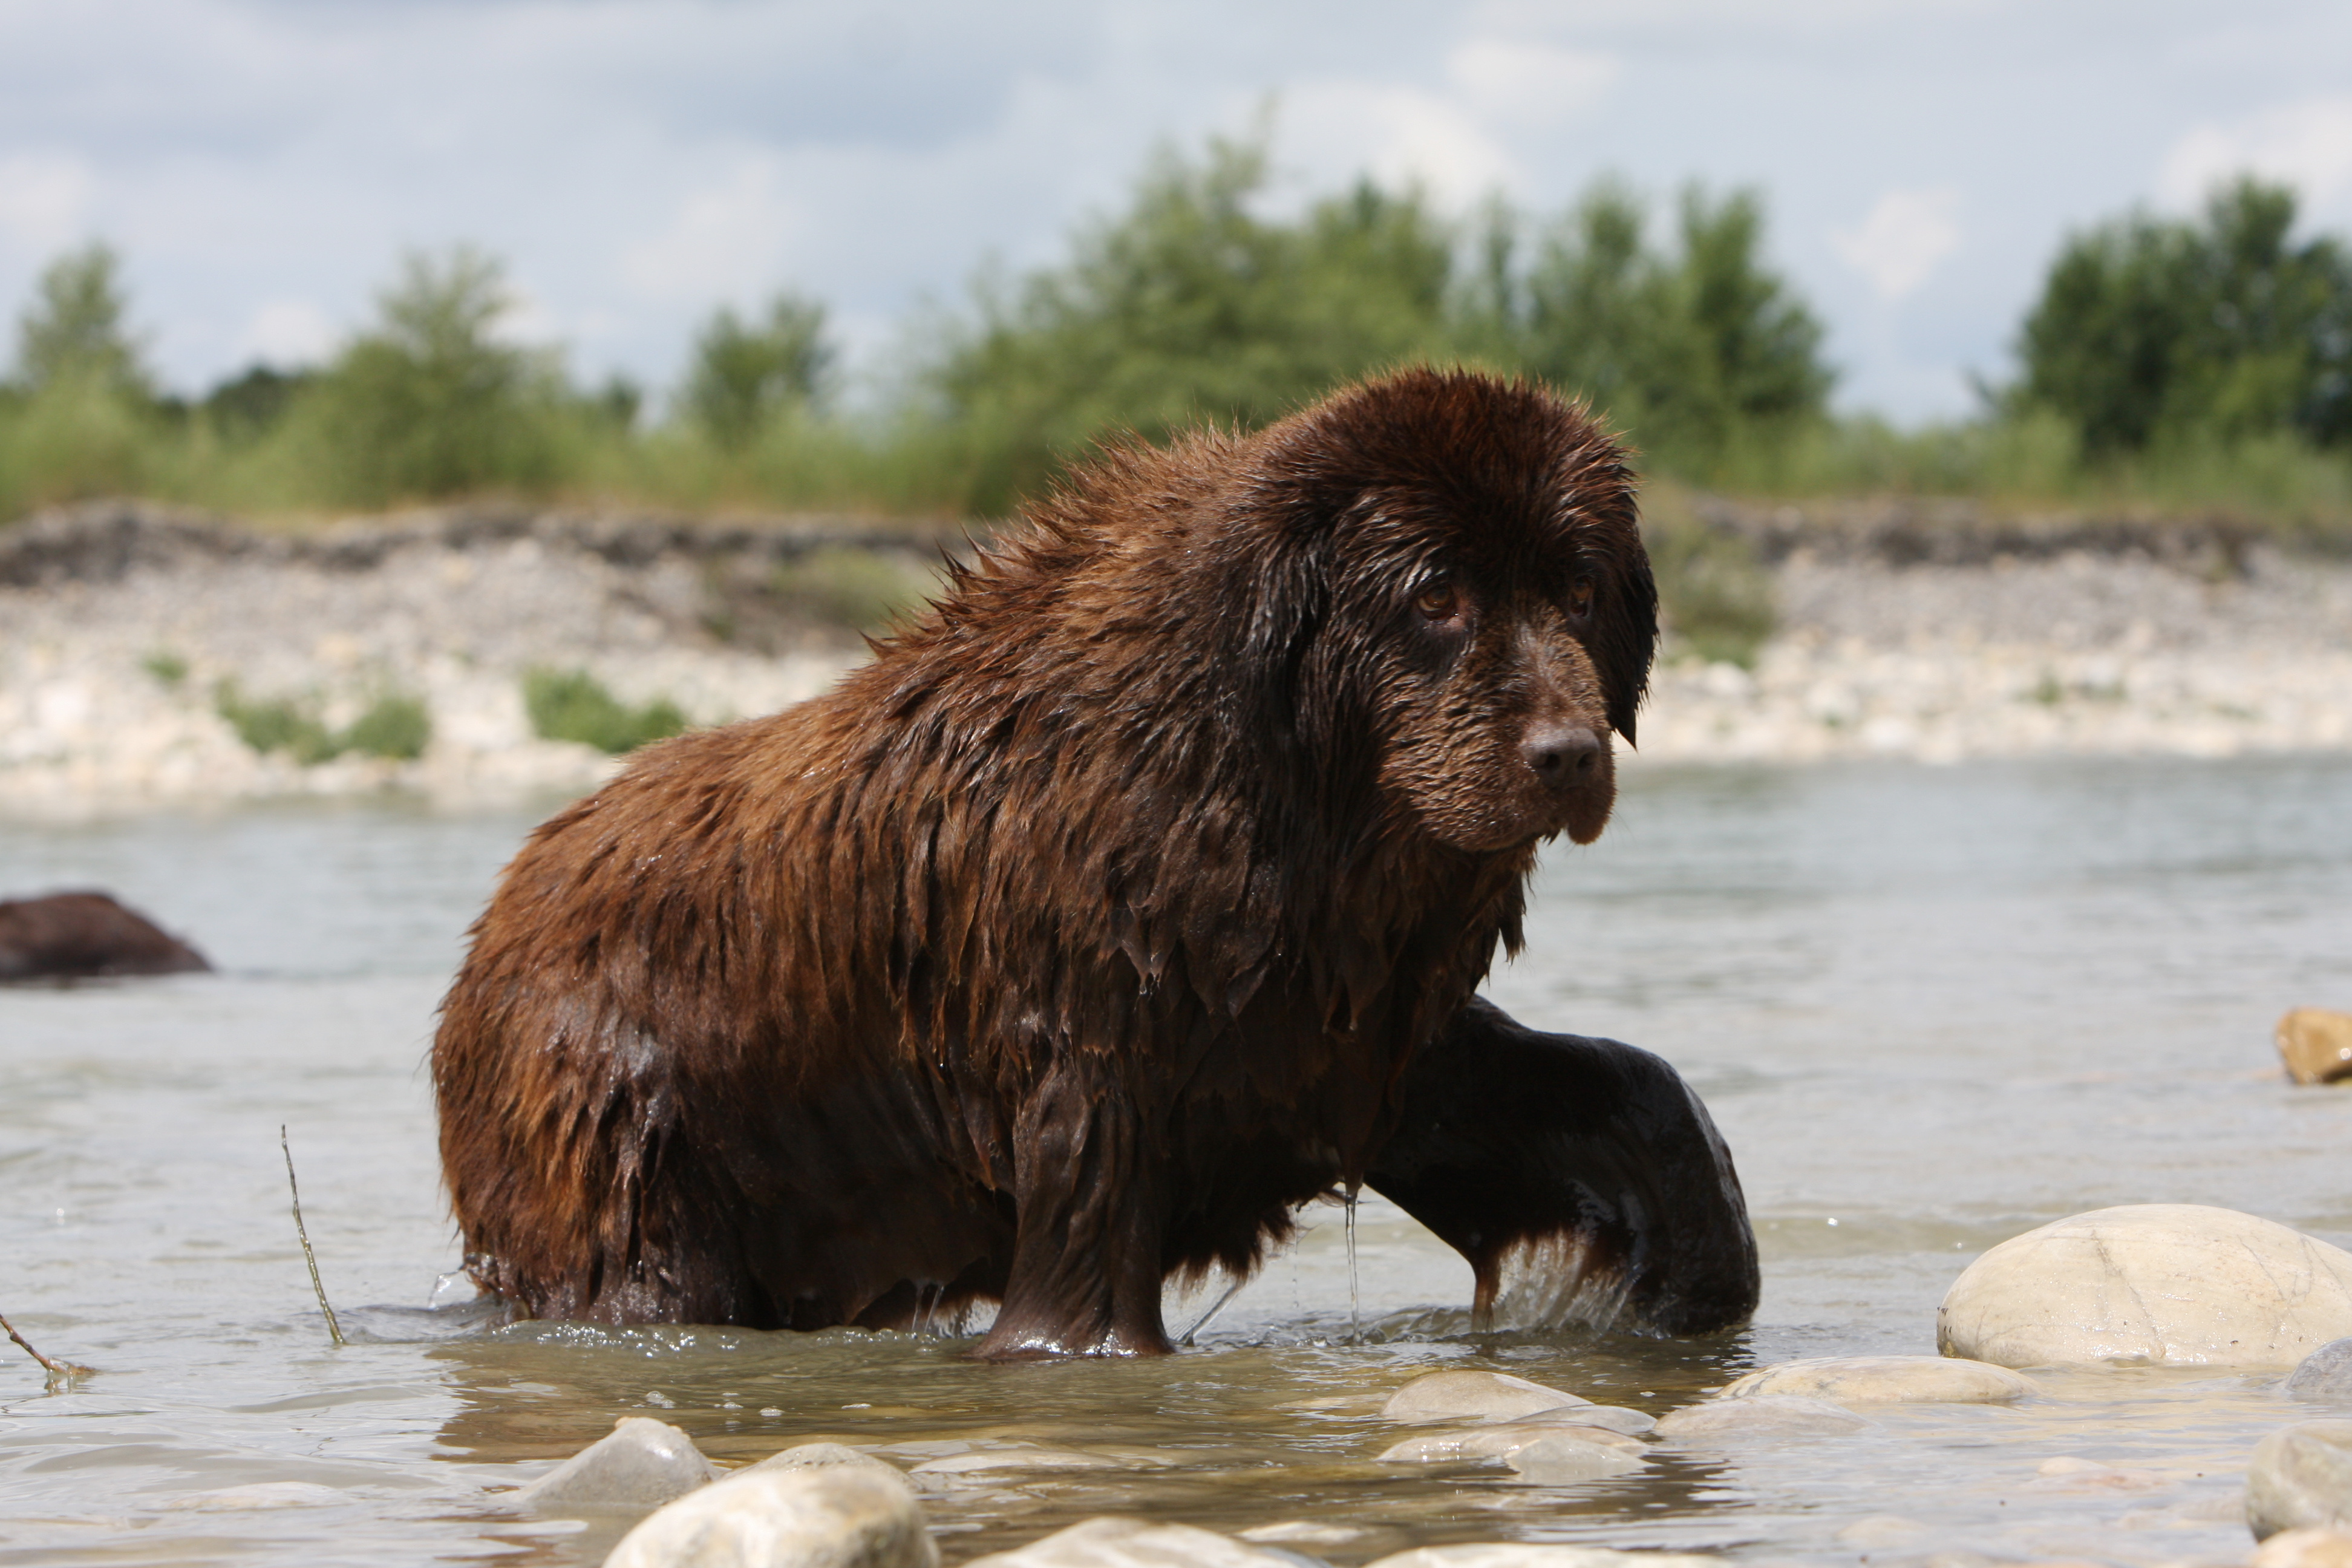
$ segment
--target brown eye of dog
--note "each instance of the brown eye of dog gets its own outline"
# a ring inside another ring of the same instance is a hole
[[[1591,608],[1595,595],[1595,585],[1591,578],[1579,578],[1570,587],[1569,598],[1569,606],[1572,615],[1580,617],[1588,614]]]
[[[1463,608],[1462,596],[1456,587],[1450,583],[1439,582],[1426,585],[1416,594],[1413,602],[1416,609],[1430,621],[1440,622],[1454,618]]]

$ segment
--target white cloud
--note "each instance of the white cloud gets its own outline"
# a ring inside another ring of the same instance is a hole
[[[2294,184],[2315,205],[2326,206],[2352,193],[2352,96],[2335,95],[2270,109],[2230,122],[2202,122],[2180,137],[2164,158],[2158,191],[2168,205],[2184,208],[2200,203],[2215,184],[2248,171]]]
[[[1896,301],[1915,291],[1960,241],[1958,221],[1958,192],[1949,188],[1919,190],[1897,188],[1885,192],[1859,226],[1832,231],[1832,243],[1841,258],[1864,275],[1883,300]]]
[[[329,314],[311,300],[299,298],[272,300],[256,309],[237,335],[236,355],[241,360],[288,368],[321,363],[331,353],[340,336]]]
[[[1547,128],[1594,110],[1605,100],[1621,70],[1620,59],[1609,54],[1567,49],[1549,45],[1481,37],[1465,41],[1453,51],[1445,63],[1448,80],[1467,101],[1472,112],[1528,128]]]
[[[0,242],[40,260],[85,238],[95,183],[87,165],[78,158],[41,153],[18,153],[0,157]]]
[[[1442,205],[1462,207],[1489,190],[1511,184],[1516,171],[1504,149],[1457,104],[1419,89],[1349,81],[1309,84],[1283,100],[1284,148],[1303,155],[1313,167],[1318,186],[1365,172],[1390,186],[1419,184]]]
[[[722,177],[689,193],[677,205],[669,226],[658,235],[625,247],[619,264],[623,279],[644,295],[665,301],[698,304],[723,299],[747,305],[776,286],[800,219],[793,203],[782,194],[774,160],[763,155],[744,156]]]

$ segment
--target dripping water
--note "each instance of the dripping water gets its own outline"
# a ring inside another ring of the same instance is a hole
[[[1225,1308],[1239,1293],[1246,1281],[1246,1276],[1237,1273],[1232,1276],[1225,1289],[1203,1313],[1180,1339],[1179,1345],[1192,1346],[1197,1335],[1210,1325]]]
[[[1349,1292],[1350,1318],[1349,1344],[1359,1344],[1362,1340],[1359,1280],[1357,1239],[1358,1202],[1361,1183],[1351,1180],[1345,1188],[1345,1236]]]

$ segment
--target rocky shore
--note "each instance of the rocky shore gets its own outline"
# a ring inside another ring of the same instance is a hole
[[[74,813],[274,795],[407,789],[453,802],[592,787],[616,762],[601,749],[538,734],[523,698],[531,671],[584,671],[623,704],[673,703],[695,724],[757,714],[816,693],[864,654],[852,626],[924,589],[943,549],[970,548],[960,528],[826,517],[737,522],[485,507],[419,512],[282,534],[134,503],[88,503],[0,529],[0,811]],[[1964,508],[1748,509],[1703,503],[1704,526],[1742,538],[1771,580],[1780,625],[1748,667],[1700,661],[1670,644],[1643,721],[1636,764],[1886,756],[1930,762],[2059,752],[2223,754],[2352,748],[2352,561],[2300,553],[2228,531],[2058,520],[1988,521]],[[419,706],[427,721],[406,746],[258,750],[229,715],[236,703],[268,705],[341,734],[387,699]]]

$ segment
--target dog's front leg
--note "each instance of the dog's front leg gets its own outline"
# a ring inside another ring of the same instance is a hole
[[[999,1315],[974,1354],[983,1359],[1006,1360],[1065,1354],[1129,1355],[1165,1353],[1172,1349],[1161,1321],[1162,1229],[1160,1162],[1146,1145],[1142,1118],[1117,1072],[1106,1067],[1091,1070],[1066,1063],[1055,1065],[1024,1101],[1015,1123],[1014,1184],[1017,1215],[1013,1258]]]
[[[1697,1097],[1662,1058],[1615,1041],[1543,1034],[1522,1027],[1485,1000],[1473,998],[1407,1068],[1400,1124],[1368,1172],[1368,1182],[1466,1257],[1476,1273],[1475,1327],[1536,1328],[1618,1323],[1670,1335],[1705,1333],[1744,1323],[1758,1302],[1759,1279],[1754,1238],[1731,1156]]]

